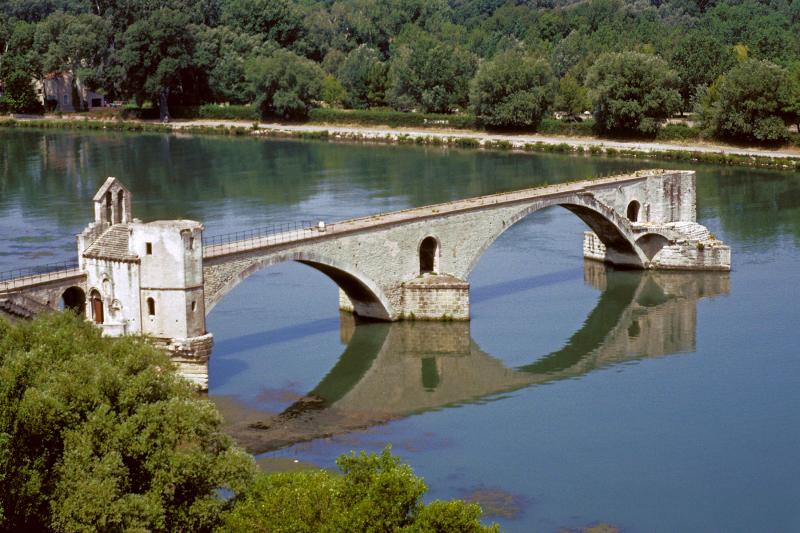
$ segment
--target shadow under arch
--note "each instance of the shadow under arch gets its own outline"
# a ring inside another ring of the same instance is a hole
[[[614,264],[618,268],[644,269],[648,259],[636,243],[630,228],[629,221],[598,202],[592,196],[590,200],[585,199],[583,195],[579,195],[572,201],[542,205],[536,204],[521,210],[504,223],[503,228],[484,243],[472,259],[466,270],[466,277],[472,272],[482,256],[497,239],[510,228],[520,221],[537,212],[557,205],[573,213],[591,229],[610,252],[614,254]]]
[[[607,270],[602,264],[593,264],[587,268],[584,279],[602,291],[596,306],[561,349],[524,366],[513,368],[505,366],[501,360],[483,351],[470,337],[468,323],[414,322],[377,323],[349,326],[349,342],[337,363],[310,392],[267,421],[254,424],[232,435],[252,451],[260,453],[303,441],[364,428],[396,418],[451,406],[488,401],[504,397],[505,393],[539,384],[574,378],[620,362],[693,351],[696,335],[696,303],[701,298],[728,293],[730,280],[726,273],[707,273],[694,275]],[[434,386],[424,373],[432,370],[438,372]]]
[[[374,282],[348,266],[326,257],[311,253],[303,252],[293,252],[286,254],[280,254],[257,260],[242,270],[237,275],[217,289],[206,304],[206,314],[240,283],[256,272],[277,264],[292,261],[308,266],[322,273],[330,279],[346,293],[354,307],[354,313],[362,317],[370,317],[381,320],[390,320],[392,313],[392,306],[388,299],[383,292]]]

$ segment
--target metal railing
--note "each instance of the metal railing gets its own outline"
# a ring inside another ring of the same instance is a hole
[[[296,241],[328,234],[334,232],[334,225],[307,221],[302,221],[278,224],[274,224],[258,228],[203,238],[203,255],[207,256],[234,252],[259,248],[267,246]]]
[[[79,263],[77,259],[60,262],[45,264],[27,268],[11,270],[0,272],[0,291],[12,289],[18,287],[51,280],[59,279],[78,272]]]

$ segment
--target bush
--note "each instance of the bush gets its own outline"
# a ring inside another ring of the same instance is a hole
[[[56,313],[13,326],[0,319],[0,508],[0,529],[8,531],[84,531],[95,530],[208,531],[217,523],[219,514],[229,504],[217,494],[221,487],[237,495],[250,483],[254,468],[252,458],[233,446],[220,429],[220,417],[211,403],[199,399],[189,383],[177,376],[168,357],[138,338],[105,339],[93,325],[70,313]]]
[[[475,117],[468,114],[455,114],[457,115],[415,113],[380,110],[345,110],[325,108],[317,108],[310,111],[309,116],[309,121],[317,123],[342,123],[366,125],[376,125],[396,127],[438,127],[468,129],[475,127]]]
[[[689,126],[685,124],[668,124],[660,128],[656,136],[657,140],[665,141],[672,140],[688,140],[693,141],[701,139],[702,135],[702,129]]]
[[[574,122],[570,121],[560,120],[553,118],[544,118],[537,130],[540,133],[545,134],[571,136],[594,136],[594,121],[590,120]]]
[[[253,105],[232,105],[207,104],[199,106],[172,106],[172,116],[176,118],[193,119],[239,120],[253,121],[259,119],[259,114],[257,108]]]
[[[500,54],[480,67],[471,85],[470,101],[473,112],[481,123],[491,127],[502,128],[536,128],[544,115],[553,103],[554,93],[554,80],[549,64],[545,60],[513,51]]]
[[[676,72],[670,69],[667,63],[659,57],[635,52],[609,53],[601,55],[590,69],[587,75],[586,85],[591,88],[590,93],[597,130],[601,133],[607,133],[629,135],[654,135],[663,121],[679,110],[682,101],[678,89],[678,77]]]
[[[342,456],[337,461],[343,477],[324,471],[284,474],[262,475],[244,497],[229,511],[223,515],[222,532],[266,531],[323,532],[357,531],[458,532],[473,533],[498,531],[497,526],[482,526],[479,521],[481,513],[479,506],[460,501],[421,503],[420,499],[426,488],[424,482],[413,474],[411,468],[392,456],[388,447],[380,455],[360,453]]]

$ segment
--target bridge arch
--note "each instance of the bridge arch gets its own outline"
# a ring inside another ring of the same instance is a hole
[[[466,271],[465,276],[470,274],[484,253],[495,240],[513,225],[537,211],[555,205],[562,207],[573,213],[585,223],[598,237],[612,255],[615,266],[639,269],[644,269],[650,259],[639,247],[631,230],[630,222],[610,208],[597,201],[593,196],[581,195],[575,195],[567,201],[552,202],[536,202],[521,209],[503,222],[503,226],[501,230],[489,238],[480,248],[472,259]]]
[[[654,233],[647,233],[637,239],[636,243],[642,250],[649,260],[652,260],[659,251],[665,246],[670,243],[670,240],[660,234]]]
[[[63,291],[61,295],[60,307],[66,310],[68,309],[80,315],[84,315],[86,307],[86,293],[81,287],[75,286],[70,286]]]
[[[273,265],[289,261],[294,261],[308,266],[324,274],[330,279],[346,294],[353,306],[353,312],[358,316],[382,320],[391,320],[395,315],[393,307],[383,290],[375,283],[351,266],[313,252],[297,251],[281,254],[271,255],[253,260],[235,276],[212,293],[207,295],[205,310],[207,315],[220,300],[240,283],[256,272]]]

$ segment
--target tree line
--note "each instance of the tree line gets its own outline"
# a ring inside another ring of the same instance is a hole
[[[535,129],[542,117],[554,110],[571,119],[590,109],[600,134],[650,135],[675,112],[695,111],[709,134],[722,138],[778,142],[787,138],[787,128],[800,122],[800,0],[353,0],[9,0],[0,7],[0,77],[5,87],[5,107],[20,111],[36,107],[29,79],[41,79],[51,71],[71,70],[89,87],[115,99],[155,103],[166,115],[169,105],[195,105],[207,103],[255,104],[262,115],[301,120],[313,106],[446,113],[472,112],[485,127]]]

